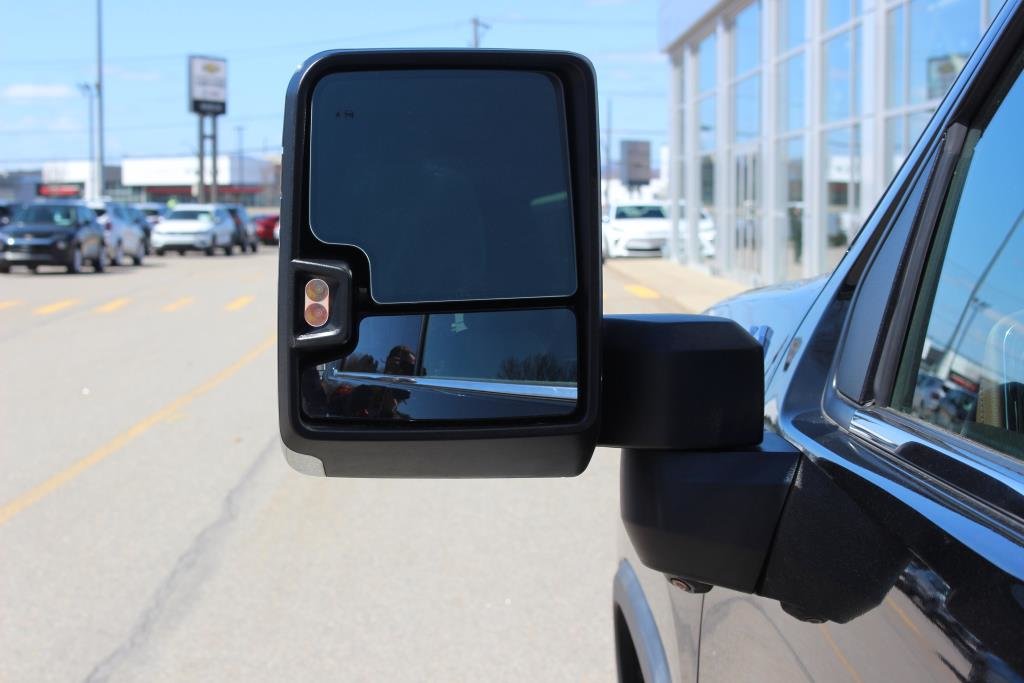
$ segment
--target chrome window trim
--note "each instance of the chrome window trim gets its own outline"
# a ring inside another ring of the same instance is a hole
[[[856,409],[848,427],[851,435],[903,462],[896,454],[896,450],[907,443],[920,443],[965,466],[977,473],[990,478],[1010,489],[1017,495],[1024,497],[1024,463],[978,443],[892,409]],[[938,479],[955,487],[955,482]]]

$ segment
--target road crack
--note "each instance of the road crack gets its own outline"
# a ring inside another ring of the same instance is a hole
[[[123,642],[95,666],[85,679],[89,683],[107,681],[116,670],[149,644],[158,626],[183,615],[188,609],[200,586],[207,580],[215,566],[216,551],[225,541],[233,522],[238,518],[241,498],[252,483],[260,469],[277,450],[278,437],[274,435],[266,444],[224,497],[218,516],[197,534],[187,548],[176,560],[170,572],[160,584],[136,620]]]

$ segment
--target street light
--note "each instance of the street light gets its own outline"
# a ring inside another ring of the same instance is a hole
[[[89,189],[88,194],[90,199],[96,199],[96,171],[97,161],[95,157],[95,144],[94,140],[95,130],[93,114],[94,110],[94,104],[95,90],[92,84],[88,83],[79,83],[78,87],[81,93],[87,98],[88,112],[88,128],[89,166],[90,170],[88,174],[89,182]]]

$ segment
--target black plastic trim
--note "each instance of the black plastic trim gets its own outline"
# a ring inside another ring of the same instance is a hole
[[[800,460],[800,453],[782,437],[772,432],[765,432],[761,445],[733,451],[685,452],[670,450],[623,450],[620,471],[621,516],[631,543],[644,565],[673,577],[679,577],[749,593],[754,592],[762,575],[783,509]]]
[[[735,321],[711,316],[658,314],[605,316],[603,332],[600,445],[638,449],[669,449],[684,450],[708,448],[720,450],[760,443],[764,422],[764,354],[761,345]]]

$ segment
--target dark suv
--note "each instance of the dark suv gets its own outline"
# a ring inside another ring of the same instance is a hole
[[[40,266],[47,265],[64,266],[69,273],[78,273],[88,261],[98,273],[104,271],[109,262],[103,239],[103,232],[92,209],[82,202],[66,201],[41,201],[25,205],[15,214],[12,221],[0,230],[0,272],[7,272],[15,265],[25,266],[34,271]]]

